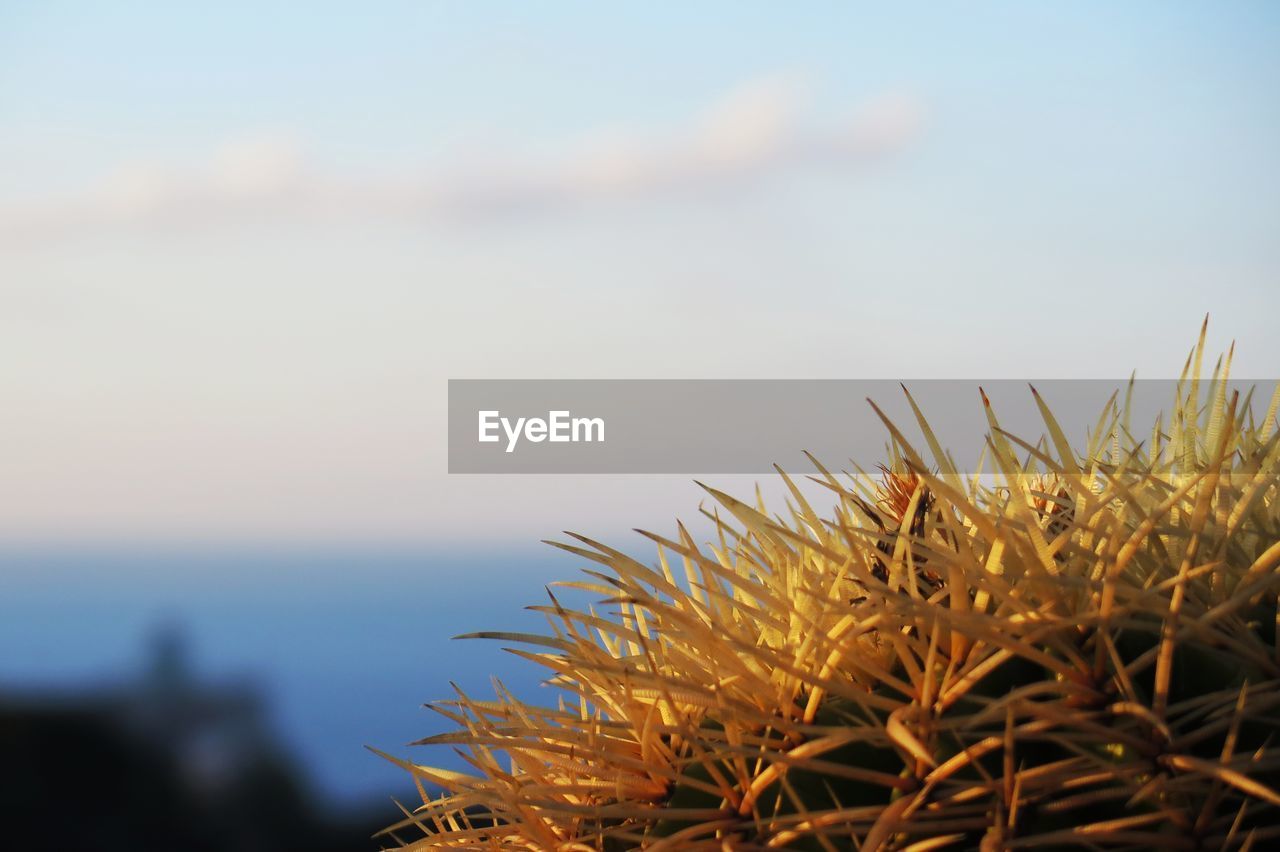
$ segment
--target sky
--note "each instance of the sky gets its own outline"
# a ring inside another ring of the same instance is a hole
[[[445,472],[445,391],[448,378],[878,378],[1171,377],[1180,367],[1207,311],[1215,349],[1236,341],[1236,376],[1276,377],[1280,262],[1280,7],[1270,3],[701,4],[657,9],[650,4],[382,3],[353,12],[349,3],[0,3],[0,467],[0,541],[496,542],[542,538],[561,529],[665,528],[700,499],[687,477],[449,477]]]

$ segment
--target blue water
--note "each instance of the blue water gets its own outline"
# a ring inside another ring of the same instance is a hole
[[[524,605],[545,602],[544,584],[571,576],[588,563],[541,545],[486,553],[407,550],[273,548],[32,549],[0,553],[0,690],[11,693],[37,689],[80,690],[136,678],[145,666],[148,638],[162,625],[175,625],[185,635],[194,675],[203,680],[253,679],[267,694],[271,724],[319,794],[338,805],[379,797],[414,798],[413,787],[404,772],[363,749],[366,743],[420,762],[461,766],[449,749],[406,748],[405,743],[449,727],[421,704],[451,696],[450,680],[478,697],[490,698],[493,674],[523,697],[553,699],[540,682],[545,673],[502,652],[498,643],[450,640],[451,635],[480,629],[527,630],[546,625],[541,615],[524,611]]]

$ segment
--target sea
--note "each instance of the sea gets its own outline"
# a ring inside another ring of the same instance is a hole
[[[555,692],[543,683],[549,672],[504,652],[502,642],[451,638],[475,630],[534,631],[547,627],[545,617],[524,607],[548,602],[546,584],[574,577],[589,562],[543,545],[463,548],[274,545],[210,546],[184,544],[157,546],[4,547],[0,553],[0,696],[59,695],[71,700],[135,683],[146,675],[156,635],[180,636],[189,679],[201,684],[252,683],[262,696],[270,732],[300,769],[317,798],[338,806],[416,797],[408,773],[368,751],[368,745],[418,763],[466,768],[451,747],[412,747],[409,742],[453,727],[423,704],[453,697],[455,685],[475,698],[492,698],[494,677],[523,699],[555,703]]]

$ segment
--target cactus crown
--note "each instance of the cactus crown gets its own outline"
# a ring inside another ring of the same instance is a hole
[[[1204,331],[1178,385],[1173,416],[1142,441],[1128,434],[1126,406],[1114,397],[1085,451],[1076,453],[1037,394],[1049,438],[1034,445],[1004,433],[988,406],[990,475],[969,478],[958,473],[920,417],[931,450],[928,462],[887,419],[893,457],[880,480],[817,471],[836,503],[831,517],[821,517],[791,479],[788,511],[778,516],[709,488],[716,541],[701,547],[681,524],[673,538],[644,533],[658,545],[653,566],[583,536],[557,545],[599,565],[565,586],[599,595],[601,610],[567,608],[551,592],[548,634],[474,633],[518,643],[515,653],[549,670],[561,698],[555,708],[529,705],[499,687],[495,702],[465,696],[434,706],[457,730],[421,742],[462,746],[472,772],[453,772],[392,759],[414,773],[423,801],[383,836],[407,848],[932,850],[1048,847],[1208,849],[1264,848],[1280,839],[1280,648],[1276,635],[1280,550],[1278,390],[1262,420],[1226,387],[1230,356],[1201,383]]]

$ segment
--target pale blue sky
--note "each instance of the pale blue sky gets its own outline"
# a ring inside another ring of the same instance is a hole
[[[1237,339],[1240,373],[1274,377],[1280,354],[1273,316],[1280,305],[1280,6],[1271,3],[689,4],[365,4],[74,4],[0,3],[0,379],[12,411],[0,455],[10,483],[0,513],[0,536],[441,538],[508,514],[513,537],[685,508],[697,497],[675,481],[453,480],[443,476],[443,380],[477,376],[1100,376],[1175,373],[1205,311],[1212,311],[1215,345]]]

